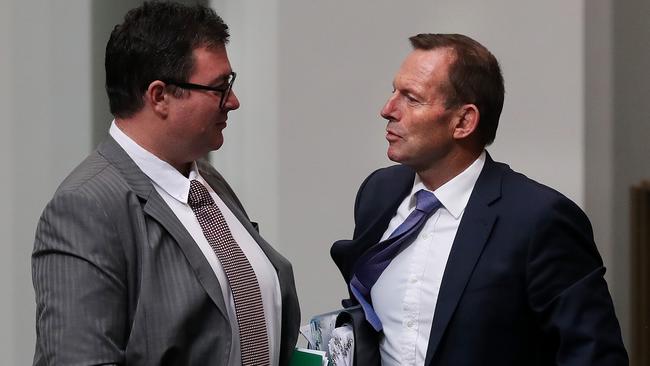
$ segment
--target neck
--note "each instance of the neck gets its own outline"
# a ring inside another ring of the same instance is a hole
[[[439,162],[437,164],[416,170],[416,172],[427,189],[434,191],[464,171],[479,157],[483,150],[479,150],[471,153],[461,153]]]
[[[169,161],[165,160],[167,162],[171,165],[184,176],[184,177],[189,178],[189,173],[191,170],[192,164],[191,162],[187,163],[175,164]],[[165,159],[160,158],[163,160]]]
[[[188,162],[173,158],[170,153],[166,153],[164,149],[160,148],[160,145],[166,145],[160,143],[161,137],[155,134],[156,129],[146,129],[147,125],[145,121],[137,120],[134,118],[130,118],[126,119],[116,118],[115,123],[119,129],[140,146],[155,156],[169,164],[186,177],[188,177],[192,166],[192,161]]]

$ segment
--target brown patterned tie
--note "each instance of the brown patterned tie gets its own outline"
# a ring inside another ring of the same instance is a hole
[[[208,242],[216,254],[224,270],[233,295],[235,310],[239,327],[242,364],[243,366],[262,365],[268,365],[270,361],[266,324],[261,294],[256,276],[250,263],[234,239],[222,214],[205,187],[198,180],[191,180],[188,202],[195,214]]]

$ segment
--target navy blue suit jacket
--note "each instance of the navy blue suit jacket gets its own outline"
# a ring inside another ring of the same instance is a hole
[[[489,156],[477,181],[461,220],[444,273],[436,307],[428,346],[425,365],[500,365],[571,365],[610,366],[627,365],[628,361],[608,288],[603,276],[605,269],[594,242],[590,223],[583,211],[563,195],[512,170],[507,165],[494,162]],[[330,253],[349,285],[356,261],[362,253],[379,241],[399,205],[412,189],[415,172],[406,166],[399,165],[377,170],[364,181],[359,190],[355,204],[355,228],[352,240],[341,240],[334,243]],[[348,306],[355,303],[352,296],[343,305]]]

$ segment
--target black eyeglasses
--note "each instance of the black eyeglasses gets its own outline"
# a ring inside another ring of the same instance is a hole
[[[231,72],[228,76],[228,80],[221,85],[215,87],[203,85],[184,82],[168,79],[162,80],[165,84],[174,85],[183,89],[194,90],[206,90],[221,93],[221,97],[219,107],[222,108],[228,99],[234,83],[236,76],[236,72]]]

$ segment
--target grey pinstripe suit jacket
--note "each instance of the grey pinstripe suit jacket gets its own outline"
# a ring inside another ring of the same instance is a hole
[[[210,266],[193,239],[156,191],[150,181],[111,137],[106,141],[65,179],[45,209],[37,227],[32,262],[32,273],[37,305],[35,365],[225,365],[230,355],[231,330],[219,284]],[[282,296],[281,364],[287,363],[297,339],[300,314],[291,264],[261,238],[232,190],[218,172],[207,163],[199,162],[199,171],[252,235],[277,270]]]

